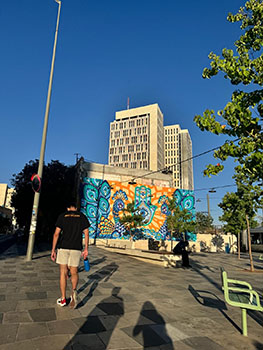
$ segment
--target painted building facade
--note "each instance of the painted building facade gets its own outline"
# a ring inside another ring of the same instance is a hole
[[[138,179],[136,184],[130,184],[128,180],[123,180],[125,169],[116,169],[116,167],[105,166],[97,164],[87,163],[82,165],[80,188],[80,198],[81,210],[88,218],[91,224],[90,231],[90,238],[121,239],[129,239],[130,237],[127,233],[125,228],[120,222],[122,211],[126,208],[128,203],[135,202],[135,206],[145,219],[144,224],[137,232],[136,239],[143,239],[154,238],[154,240],[171,239],[170,234],[167,228],[167,216],[169,215],[168,204],[168,198],[174,197],[176,201],[181,209],[185,208],[191,212],[193,217],[195,217],[195,203],[193,191],[177,189],[167,186],[161,185],[161,176],[165,184],[165,179],[169,179],[168,175],[154,174],[158,178],[144,179]],[[189,240],[196,240],[195,234],[189,234]],[[91,174],[96,174],[96,177],[86,176]],[[109,174],[114,171],[116,175]],[[103,173],[99,170],[103,167]],[[171,181],[166,181],[167,185]],[[117,173],[117,170],[122,173]]]

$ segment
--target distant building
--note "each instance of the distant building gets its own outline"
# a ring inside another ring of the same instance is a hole
[[[116,112],[114,121],[110,123],[109,153],[108,158],[108,165],[134,169],[159,170],[164,168],[164,144],[163,140],[164,136],[163,125],[163,115],[157,103],[142,107],[134,108]]]
[[[2,207],[2,210],[0,211],[0,215],[6,216],[7,215],[10,219],[13,215],[12,221],[12,224],[15,225],[16,223],[16,221],[14,217],[14,209],[11,205],[12,196],[14,192],[14,190],[13,188],[9,188],[7,184],[1,183],[0,184],[0,207]]]
[[[110,123],[110,133],[109,144],[108,165],[132,169],[143,169],[153,171],[161,170],[168,166],[173,172],[173,186],[179,188],[189,190],[193,190],[193,164],[192,160],[184,161],[192,157],[192,142],[189,132],[185,129],[181,129],[179,124],[167,126],[163,126],[163,115],[158,104],[154,104],[145,106],[116,112],[114,121]]]
[[[173,183],[174,187],[190,190],[193,190],[194,187],[193,182],[193,164],[192,160],[186,160],[192,157],[192,143],[190,135],[187,129],[181,130],[179,123],[174,125],[164,126],[164,150],[165,166],[170,167],[173,172]]]

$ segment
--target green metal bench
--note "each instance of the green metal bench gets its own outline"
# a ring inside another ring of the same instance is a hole
[[[221,267],[222,287],[224,292],[224,296],[226,303],[232,306],[241,308],[242,324],[242,332],[244,336],[247,336],[247,310],[263,311],[263,307],[262,307],[258,293],[252,289],[252,286],[248,283],[244,281],[229,279],[227,276],[227,272]]]

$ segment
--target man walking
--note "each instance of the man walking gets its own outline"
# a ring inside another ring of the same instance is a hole
[[[52,250],[51,255],[51,259],[60,265],[60,283],[61,297],[57,300],[57,304],[63,307],[67,305],[66,300],[66,292],[68,273],[69,270],[71,275],[72,292],[70,300],[70,308],[76,308],[78,302],[77,299],[78,269],[81,255],[86,259],[88,255],[89,231],[88,229],[90,225],[88,220],[85,215],[78,211],[75,203],[70,203],[67,207],[67,211],[59,216],[56,223],[56,227],[53,238]],[[83,231],[85,236],[85,250],[81,253],[82,249],[82,235]],[[56,246],[58,242],[58,250],[56,255]]]

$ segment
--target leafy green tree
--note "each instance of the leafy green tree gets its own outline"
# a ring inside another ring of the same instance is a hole
[[[236,167],[236,171],[241,175],[249,177],[249,182],[252,183],[262,180],[263,176],[263,137],[261,125],[263,116],[263,106],[262,101],[263,95],[263,91],[262,87],[263,83],[263,55],[262,51],[263,39],[263,4],[262,0],[248,0],[236,15],[229,13],[227,20],[232,23],[239,22],[241,23],[242,34],[239,39],[234,42],[235,50],[223,48],[221,57],[212,52],[209,54],[210,64],[210,68],[205,68],[203,72],[203,78],[209,79],[221,72],[234,86],[238,85],[241,87],[232,93],[231,101],[228,102],[224,108],[215,113],[214,110],[206,110],[202,116],[198,115],[194,118],[195,122],[202,131],[206,130],[217,135],[223,134],[232,138],[224,143],[219,149],[214,152],[214,157],[224,161],[229,157],[234,158],[240,164]],[[219,173],[225,167],[221,164],[215,165],[209,164],[204,172],[205,175],[209,176]],[[234,139],[238,140],[237,144]]]
[[[199,233],[204,233],[213,228],[213,218],[209,215],[201,212],[197,212],[196,215],[196,232]]]
[[[135,231],[139,228],[144,225],[144,219],[143,215],[140,214],[139,209],[135,207],[135,202],[133,201],[130,203],[128,203],[126,208],[122,211],[123,213],[122,217],[121,217],[119,222],[124,225],[126,229],[128,234],[133,238],[139,234]]]
[[[227,222],[224,226],[224,231],[233,233],[237,235],[238,239],[238,257],[240,257],[240,231],[247,229],[248,231],[248,236],[249,250],[251,265],[251,271],[254,271],[252,254],[251,252],[250,227],[254,227],[258,224],[255,220],[257,209],[260,207],[261,203],[259,199],[261,195],[261,190],[259,186],[253,186],[243,182],[240,182],[237,175],[236,179],[237,181],[237,191],[234,193],[228,193],[224,196],[222,202],[218,205],[223,211],[223,215],[219,219],[224,222]]]
[[[76,195],[75,182],[75,172],[74,167],[65,165],[57,161],[52,161],[43,167],[43,178],[40,198],[38,220],[37,224],[36,239],[41,239],[50,241],[54,232],[55,224],[58,215],[62,212],[66,210],[67,201],[74,199]],[[38,165],[38,160],[34,161],[30,160],[19,173],[13,175],[12,184],[15,189],[12,199],[12,205],[15,209],[15,215],[17,223],[20,228],[25,228],[25,233],[28,234],[31,220],[32,209],[34,193],[30,181],[32,174],[37,173]]]
[[[194,220],[193,219],[192,214],[186,209],[180,209],[174,198],[169,198],[168,207],[170,213],[171,214],[167,216],[167,225],[168,229],[171,233],[171,236],[176,238],[180,238],[183,233],[184,239],[186,239],[186,236],[187,232],[193,232],[195,229],[196,224]]]

